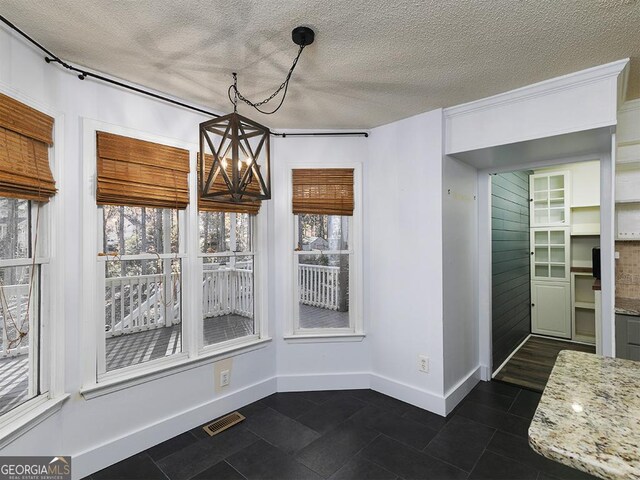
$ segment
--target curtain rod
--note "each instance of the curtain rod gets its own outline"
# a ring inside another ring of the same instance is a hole
[[[218,118],[221,115],[182,102],[165,96],[97,74],[83,70],[71,64],[65,62],[16,26],[0,14],[0,20],[13,30],[23,37],[47,55],[43,59],[48,63],[57,63],[66,69],[75,72],[81,81],[88,77],[126,89],[203,114]],[[298,133],[285,133],[269,132],[273,135],[285,138],[288,136],[346,136],[348,135],[369,137],[367,132],[320,132]]]

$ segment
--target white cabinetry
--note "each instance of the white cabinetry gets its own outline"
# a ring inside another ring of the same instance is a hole
[[[554,172],[538,174],[534,174],[530,176],[530,193],[531,197],[530,222],[531,227],[550,226],[566,225],[569,224],[570,204],[570,175],[568,171],[562,172]]]
[[[596,314],[595,295],[593,288],[594,279],[591,273],[571,272],[571,281],[572,287],[571,292],[572,336],[573,340],[590,343],[595,343]]]
[[[532,311],[532,333],[565,338],[571,338],[571,318],[569,306],[570,304],[570,282],[533,281],[531,291]]]
[[[616,164],[616,240],[640,240],[640,107],[640,100],[635,100],[626,103],[620,110],[618,116]]]
[[[530,202],[531,284],[531,304],[532,333],[565,338],[571,338],[571,320],[570,307],[571,301],[570,274],[570,204],[572,200],[570,177],[570,171],[552,171],[530,175]]]
[[[559,227],[555,228],[547,227],[540,227],[538,228],[532,228],[530,237],[531,247],[531,276],[532,280],[547,281],[570,281],[570,244],[569,227]]]

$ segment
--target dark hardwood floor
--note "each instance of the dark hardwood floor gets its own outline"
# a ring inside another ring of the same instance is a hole
[[[563,350],[571,350],[591,353],[595,353],[595,346],[579,344],[550,338],[532,336],[516,353],[493,379],[539,392],[543,391],[555,363],[558,353]]]

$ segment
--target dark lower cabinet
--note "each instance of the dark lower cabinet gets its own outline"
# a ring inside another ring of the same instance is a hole
[[[627,315],[616,314],[616,357],[626,359],[640,361],[640,317]]]

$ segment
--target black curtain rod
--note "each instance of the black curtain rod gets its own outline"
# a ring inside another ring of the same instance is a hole
[[[77,73],[80,80],[90,77],[106,83],[112,84],[159,100],[210,116],[218,118],[220,115],[179,101],[150,91],[120,82],[104,76],[83,70],[65,62],[16,26],[0,14],[0,20],[13,30],[19,34],[47,55],[44,58],[47,63],[58,63],[66,69]],[[284,138],[288,136],[340,136],[351,135],[358,136],[362,135],[368,137],[368,132],[341,132],[329,133],[325,132],[295,133],[290,134],[271,132],[272,135]]]
[[[368,132],[320,132],[298,133],[273,133],[272,131],[272,135],[276,135],[285,138],[291,136],[362,136],[367,137],[369,136]]]

